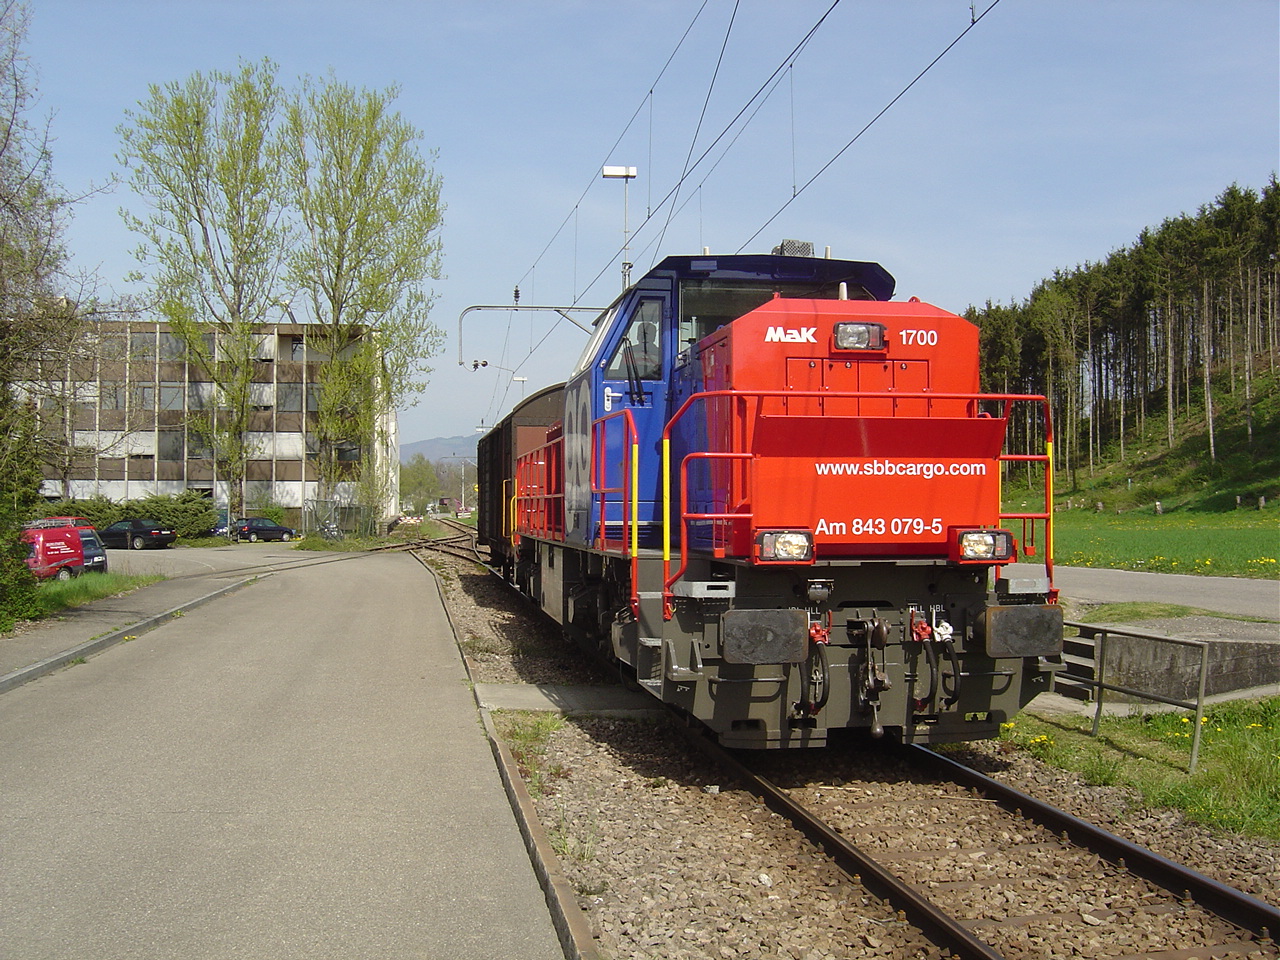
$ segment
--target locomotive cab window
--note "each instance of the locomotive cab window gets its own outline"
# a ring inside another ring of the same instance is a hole
[[[680,285],[679,351],[684,351],[720,328],[771,300],[776,294],[786,298],[821,299],[839,299],[839,283],[815,284],[811,282],[771,281],[685,280]],[[847,296],[851,299],[875,299],[857,283],[848,283]]]
[[[598,316],[593,325],[593,330],[588,341],[574,369],[575,374],[580,373],[588,368],[599,351],[602,343],[611,327],[617,308],[615,304]]]
[[[662,318],[662,302],[658,300],[645,300],[640,303],[623,336],[610,359],[604,375],[606,380],[628,380],[635,377],[641,380],[662,380],[661,322]]]

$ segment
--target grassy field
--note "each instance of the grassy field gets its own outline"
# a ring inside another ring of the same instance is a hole
[[[127,593],[139,588],[166,579],[161,575],[130,575],[94,572],[66,581],[49,580],[39,585],[37,595],[43,616],[52,616],[63,610],[78,607],[96,600]]]
[[[1183,511],[1159,516],[1150,511],[1109,514],[1077,510],[1059,512],[1055,518],[1055,561],[1058,565],[1111,568],[1155,572],[1280,579],[1280,513],[1270,508],[1265,511],[1238,511],[1222,513],[1195,513]]]
[[[1194,821],[1225,830],[1280,840],[1280,698],[1228,702],[1211,708],[1202,721],[1201,741],[1196,773],[1187,773],[1195,715],[1182,711],[1102,719],[1098,738],[1089,737],[1092,718],[1080,716],[1036,717],[1026,713],[1002,727],[1001,739],[1011,749],[1021,749],[1054,766],[1076,771],[1089,783],[1132,788],[1148,805],[1178,808]]]

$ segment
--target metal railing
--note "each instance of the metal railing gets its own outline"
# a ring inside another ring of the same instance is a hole
[[[1203,720],[1208,666],[1208,642],[1172,637],[1153,633],[1064,620],[1064,626],[1075,628],[1081,638],[1094,641],[1095,646],[1094,679],[1072,674],[1072,682],[1096,688],[1095,711],[1090,735],[1097,737],[1103,711],[1106,691],[1116,692],[1141,699],[1196,711],[1188,772],[1194,774],[1198,758]],[[1200,659],[1197,696],[1195,702],[1179,700],[1150,692],[1105,682],[1107,642],[1111,635],[1199,649]]]

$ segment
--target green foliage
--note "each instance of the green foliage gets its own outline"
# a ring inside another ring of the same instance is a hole
[[[1100,449],[1094,471],[1077,473],[1074,485],[1065,477],[1059,485],[1061,500],[1092,509],[1100,501],[1107,512],[1152,511],[1158,499],[1165,513],[1176,511],[1233,512],[1239,508],[1255,511],[1260,496],[1270,503],[1280,499],[1280,372],[1260,372],[1252,383],[1252,401],[1247,404],[1240,383],[1234,393],[1227,370],[1216,377],[1216,459],[1210,459],[1206,422],[1197,411],[1179,416],[1174,422],[1175,442],[1171,447],[1164,440],[1164,421],[1148,420],[1144,427],[1132,430],[1122,456],[1117,442]]]
[[[267,519],[279,525],[285,525],[286,509],[279,504],[269,500],[256,500],[247,505],[247,514]]]
[[[139,588],[166,579],[161,575],[127,575],[115,573],[89,573],[68,581],[49,580],[39,585],[36,597],[36,607],[32,618],[53,616],[65,610],[75,608],[99,599],[128,593]]]
[[[1009,749],[1024,749],[1047,762],[1076,771],[1093,783],[1136,789],[1147,804],[1176,807],[1192,819],[1217,828],[1280,840],[1280,698],[1230,701],[1211,707],[1203,719],[1196,773],[1187,773],[1195,717],[1182,710],[1103,719],[1097,739],[1088,736],[1091,718],[1073,716],[1048,718],[1026,713],[1001,728],[1001,739]]]
[[[531,795],[535,799],[554,792],[555,782],[568,775],[568,771],[560,764],[547,758],[551,737],[564,727],[564,719],[556,714],[500,711],[494,717],[499,734],[506,743]]]
[[[321,82],[307,77],[287,107],[283,138],[290,202],[305,228],[302,241],[291,251],[288,276],[290,286],[303,292],[315,321],[307,330],[308,349],[324,358],[319,374],[320,394],[312,434],[316,439],[321,499],[331,499],[337,483],[354,478],[362,505],[380,509],[388,486],[375,465],[375,448],[386,445],[381,419],[391,410],[405,405],[423,388],[421,363],[438,351],[443,333],[426,319],[433,299],[423,288],[424,280],[440,277],[441,180],[416,146],[421,134],[392,107],[399,90],[373,91],[354,88],[329,77]]]
[[[400,494],[402,502],[411,506],[412,512],[417,515],[425,515],[440,498],[441,488],[434,465],[422,453],[414,453],[409,460],[400,466]]]
[[[1261,193],[1231,185],[1212,203],[1143,231],[1134,243],[1097,262],[1057,271],[1018,303],[971,308],[967,316],[981,327],[983,386],[988,391],[1044,395],[1049,399],[1058,431],[1055,460],[1074,490],[1082,471],[1092,472],[1107,463],[1128,463],[1139,448],[1151,459],[1161,452],[1169,459],[1152,484],[1139,492],[1151,498],[1202,482],[1220,491],[1219,499],[1230,504],[1237,494],[1263,493],[1280,475],[1277,362],[1280,358],[1280,265],[1273,259],[1280,236],[1280,185],[1273,174]],[[1024,440],[1022,423],[1010,424],[1015,440]]]
[[[165,526],[174,528],[179,537],[195,538],[208,532],[217,523],[217,514],[212,500],[195,491],[187,491],[175,496],[156,495],[139,500],[129,501],[121,506],[132,516],[155,519]]]
[[[292,93],[277,85],[274,62],[242,63],[237,73],[193,73],[187,80],[150,88],[150,95],[119,129],[122,161],[130,170],[133,190],[150,203],[146,216],[125,214],[126,223],[144,239],[136,253],[154,285],[156,307],[186,346],[187,358],[216,387],[217,406],[193,412],[191,426],[231,485],[231,515],[244,515],[244,478],[252,450],[256,325],[305,300],[307,358],[319,361],[317,405],[308,425],[321,486],[320,499],[334,499],[338,484],[352,483],[362,505],[382,509],[390,483],[378,452],[387,447],[385,414],[412,401],[429,370],[421,365],[443,344],[442,331],[426,320],[433,298],[422,283],[440,275],[440,179],[417,148],[421,135],[391,107],[399,90],[371,91],[306,77]]]
[[[195,538],[205,535],[217,523],[217,513],[211,500],[196,491],[186,491],[177,495],[159,495],[118,503],[99,497],[80,500],[73,499],[44,504],[34,516],[76,516],[86,518],[92,526],[100,529],[122,519],[154,519],[166,526],[174,528],[180,538]]]
[[[94,527],[100,529],[124,517],[123,505],[99,496],[94,498],[61,500],[42,504],[36,514],[37,517],[84,517]]]
[[[29,367],[56,354],[51,348],[50,304],[55,301],[65,254],[62,244],[63,219],[69,202],[52,179],[49,143],[43,127],[33,126],[26,116],[37,97],[23,49],[29,15],[24,4],[9,3],[0,8],[0,115],[4,131],[0,139],[0,404],[0,628],[9,628],[14,620],[31,615],[36,585],[24,561],[29,549],[19,541],[21,525],[37,501],[41,479],[34,408],[14,387],[27,380]]]
[[[1227,514],[1180,512],[1157,516],[1150,510],[1119,515],[1078,510],[1058,513],[1055,519],[1055,562],[1061,565],[1135,570],[1151,572],[1280,579],[1280,509],[1273,507],[1264,512],[1244,510]]]
[[[131,187],[149,202],[145,217],[124,213],[125,223],[144,240],[135,253],[154,286],[154,301],[161,315],[185,344],[188,359],[216,386],[216,404],[194,415],[193,426],[212,452],[220,474],[230,481],[231,513],[241,512],[246,465],[255,453],[250,437],[257,324],[279,313],[278,277],[290,242],[290,228],[283,214],[278,137],[274,133],[282,97],[272,61],[242,64],[237,72],[193,73],[187,80],[149,87],[149,95],[118,129],[122,145],[119,160],[129,169]]]
[[[29,618],[34,611],[36,582],[25,562],[30,548],[20,540],[21,526],[39,501],[40,472],[30,452],[33,447],[34,423],[29,409],[15,401],[7,384],[0,383],[0,629],[10,629],[15,620]]]

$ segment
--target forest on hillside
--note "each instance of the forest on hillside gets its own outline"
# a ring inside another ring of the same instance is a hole
[[[1274,172],[1261,192],[1233,185],[1193,214],[1184,214],[1142,231],[1135,241],[1097,262],[1060,270],[1038,284],[1024,301],[1008,305],[990,302],[965,314],[981,328],[983,389],[989,392],[1035,394],[1049,397],[1057,432],[1055,458],[1061,471],[1091,470],[1099,457],[1125,458],[1126,444],[1162,421],[1168,448],[1178,443],[1175,425],[1191,416],[1205,424],[1210,462],[1216,458],[1214,410],[1226,390],[1245,412],[1247,444],[1254,442],[1252,414],[1261,375],[1274,384],[1280,336],[1280,188]]]

